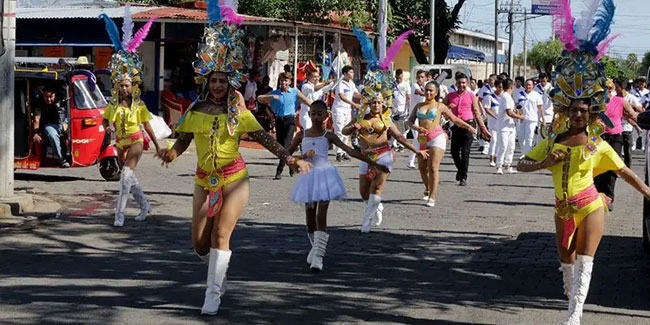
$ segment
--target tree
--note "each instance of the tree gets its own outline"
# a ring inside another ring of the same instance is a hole
[[[649,51],[645,53],[639,68],[638,74],[642,76],[647,76],[648,69],[650,68],[650,51]]]
[[[421,45],[423,39],[429,39],[430,19],[430,1],[424,0],[389,0],[393,18],[390,22],[391,27],[395,35],[413,28],[414,32],[409,39],[409,43],[415,55],[417,61],[422,64],[428,62]],[[444,64],[451,44],[449,39],[452,31],[462,25],[459,16],[460,11],[466,0],[459,0],[452,8],[447,4],[445,0],[435,0],[435,13],[434,48],[434,64]]]
[[[549,41],[537,43],[533,47],[528,53],[528,62],[531,66],[535,67],[538,71],[543,72],[551,73],[554,66],[560,58],[563,50],[563,44],[558,40],[549,40]]]

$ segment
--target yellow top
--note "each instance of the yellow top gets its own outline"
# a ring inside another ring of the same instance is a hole
[[[120,138],[125,138],[134,133],[140,131],[140,124],[148,121],[152,119],[152,117],[146,106],[143,102],[139,101],[138,103],[133,102],[130,109],[124,106],[109,104],[106,108],[103,117],[110,122],[115,122],[117,135]]]
[[[569,153],[567,185],[567,199],[572,197],[594,184],[593,178],[598,175],[608,171],[620,170],[626,166],[619,156],[607,142],[603,141],[597,147],[596,152],[585,160],[583,156],[584,145],[570,147],[554,142],[552,151],[560,150]],[[566,168],[564,163],[561,162],[547,168],[552,173],[556,199],[564,200],[563,177],[563,168]],[[526,154],[526,157],[538,161],[542,161],[546,159],[546,149],[548,138],[542,141]]]
[[[239,149],[240,138],[241,134],[262,130],[264,129],[257,121],[251,112],[247,110],[242,110],[238,118],[239,124],[236,128],[234,136],[230,136],[227,130],[226,122],[227,114],[212,115],[193,110],[189,110],[180,119],[176,131],[184,133],[193,133],[198,157],[198,166],[204,171],[208,173],[221,168],[240,156]],[[217,131],[213,132],[213,126]]]

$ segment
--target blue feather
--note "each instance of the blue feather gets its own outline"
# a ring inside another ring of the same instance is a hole
[[[116,52],[123,49],[120,37],[119,31],[114,21],[109,17],[103,13],[98,16],[99,19],[103,19],[105,22],[105,26],[107,33],[113,44],[113,46]]]
[[[375,70],[379,68],[378,59],[374,51],[373,45],[371,40],[367,37],[366,33],[357,27],[353,27],[353,32],[359,41],[360,42],[362,54],[368,65],[368,70]]]
[[[595,21],[588,41],[584,44],[583,48],[588,51],[597,52],[597,48],[599,44],[607,38],[611,31],[611,26],[613,21],[615,10],[615,5],[613,0],[603,0],[603,1],[600,7],[597,11]]]
[[[219,0],[208,0],[208,6],[207,10],[209,23],[212,24],[221,22],[222,19],[221,14],[221,10],[219,4]]]

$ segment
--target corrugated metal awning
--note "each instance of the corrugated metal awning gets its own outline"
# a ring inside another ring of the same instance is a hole
[[[98,8],[66,7],[51,7],[47,8],[16,8],[16,19],[70,19],[79,18],[96,19],[102,12],[113,18],[123,18],[124,12],[124,7]],[[160,7],[133,6],[130,8],[132,15]]]

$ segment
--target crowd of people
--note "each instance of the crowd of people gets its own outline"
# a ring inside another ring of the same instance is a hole
[[[357,84],[353,67],[343,66],[339,80],[321,80],[319,70],[309,71],[306,82],[298,89],[289,70],[280,74],[277,89],[272,90],[266,76],[258,86],[259,75],[253,72],[249,79],[241,70],[247,57],[237,15],[223,8],[210,11],[204,38],[211,41],[200,47],[194,67],[203,91],[177,125],[178,139],[171,148],[156,148],[156,156],[166,164],[176,160],[194,140],[198,157],[192,205],[192,239],[195,252],[208,266],[203,314],[217,314],[226,286],[226,274],[231,257],[230,238],[247,203],[250,184],[246,164],[239,150],[240,138],[245,135],[280,158],[274,179],[281,179],[285,165],[299,174],[289,198],[294,202],[304,204],[308,237],[311,245],[306,261],[314,271],[321,271],[328,241],[327,212],[330,202],[348,197],[337,167],[329,162],[330,145],[336,146],[335,161],[359,160],[359,194],[366,207],[360,223],[361,232],[366,233],[381,223],[385,212],[382,202],[382,194],[394,166],[394,151],[411,150],[408,167],[415,168],[416,157],[424,189],[423,200],[428,207],[435,207],[440,165],[449,141],[459,187],[467,185],[471,145],[478,139],[480,153],[490,156],[489,163],[498,175],[547,169],[553,174],[557,244],[565,292],[569,300],[566,324],[579,324],[590,281],[594,257],[604,230],[604,217],[613,207],[615,181],[619,176],[650,200],[650,189],[629,169],[630,153],[634,146],[637,116],[650,102],[645,79],[636,80],[632,88],[624,79],[607,80],[597,49],[609,34],[609,25],[590,39],[575,34],[571,14],[558,17],[571,27],[557,33],[573,35],[559,38],[565,43],[565,50],[552,78],[542,72],[536,80],[517,77],[513,80],[505,73],[477,81],[462,72],[455,72],[452,85],[445,85],[446,72],[416,70],[412,84],[405,80],[403,70],[389,70],[390,58],[379,60],[372,51],[362,51],[368,70]],[[147,122],[151,118],[139,99],[137,84],[141,67],[130,62],[140,62],[136,52],[117,51],[116,66],[122,73],[114,74],[117,95],[106,110],[104,124],[107,129],[115,129],[120,139],[118,144],[126,156],[114,226],[124,225],[124,208],[129,192],[133,192],[143,211],[135,220],[145,220],[149,207],[133,172],[142,152],[142,133],[137,126],[143,124],[147,133],[152,134]],[[364,32],[354,31],[363,48],[372,47]],[[516,162],[514,155],[518,143],[521,153]],[[408,140],[404,133],[412,133],[412,141]],[[604,11],[613,13],[613,8],[604,7]],[[268,133],[274,128],[276,138]]]

